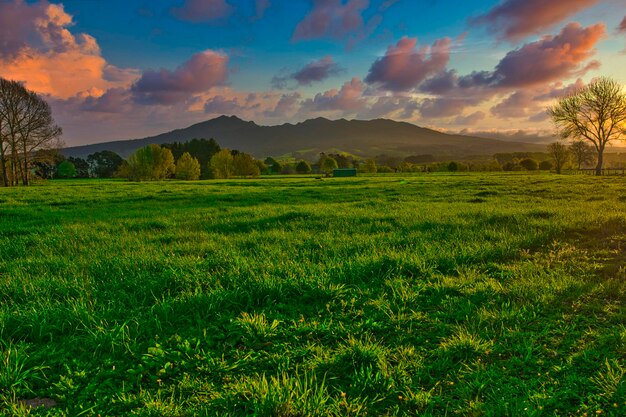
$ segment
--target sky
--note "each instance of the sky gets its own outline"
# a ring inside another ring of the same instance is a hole
[[[626,0],[170,0],[79,0],[51,1],[0,0],[0,77],[24,82],[26,87],[44,96],[52,106],[54,118],[64,130],[63,138],[67,146],[144,137],[184,127],[225,114],[267,125],[294,123],[316,117],[356,119],[388,118],[446,131],[479,134],[506,134],[517,139],[553,130],[545,111],[548,106],[599,76],[609,76],[626,85]]]

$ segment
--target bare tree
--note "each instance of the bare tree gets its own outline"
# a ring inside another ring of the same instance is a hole
[[[602,175],[603,155],[606,145],[615,140],[622,140],[626,138],[626,96],[621,85],[610,78],[603,77],[595,80],[588,85],[570,96],[561,99],[556,106],[550,107],[548,111],[562,138],[568,139],[589,141],[596,148],[597,156],[596,175]]]
[[[2,134],[0,142],[0,161],[3,168],[3,180],[6,185],[17,185],[20,178],[23,185],[28,185],[30,181],[30,171],[35,152],[41,149],[60,147],[61,128],[55,124],[50,107],[44,100],[35,93],[26,89],[21,83],[0,78],[0,130]],[[7,174],[7,157],[10,157],[10,180]]]
[[[569,147],[570,153],[571,153],[575,163],[577,164],[577,168],[580,170],[583,165],[592,164],[595,160],[594,156],[595,152],[594,148],[583,140],[578,140],[571,143]]]
[[[570,156],[567,146],[559,142],[555,142],[548,145],[548,153],[554,163],[554,166],[557,174],[561,174],[563,168],[569,160]]]

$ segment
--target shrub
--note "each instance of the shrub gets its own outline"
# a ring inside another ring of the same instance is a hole
[[[533,171],[538,169],[538,165],[537,161],[531,158],[527,158],[520,161],[519,164],[522,168],[529,171]]]
[[[302,174],[307,174],[311,172],[312,170],[310,164],[303,160],[300,160],[297,165],[295,169],[297,173]]]
[[[538,169],[544,171],[549,171],[553,168],[553,164],[550,161],[546,160],[545,161],[541,161],[538,166]]]

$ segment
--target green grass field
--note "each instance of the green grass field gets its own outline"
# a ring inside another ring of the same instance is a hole
[[[621,178],[514,174],[447,174],[365,177],[350,179],[276,178],[250,180],[144,183],[116,181],[57,181],[0,191],[0,415],[100,416],[216,416],[239,415],[276,416],[481,416],[626,415],[626,180]],[[34,398],[53,399],[57,406],[30,410],[22,401]]]

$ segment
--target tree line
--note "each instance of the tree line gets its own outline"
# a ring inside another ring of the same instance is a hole
[[[29,185],[35,167],[35,163],[46,159],[48,155],[43,151],[59,148],[62,130],[54,121],[50,107],[47,102],[34,92],[26,89],[22,83],[0,78],[0,181],[3,186]]]

